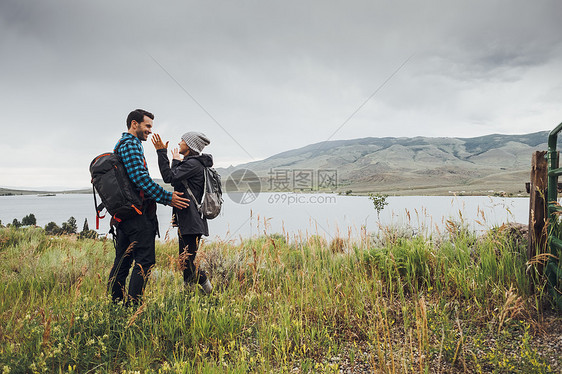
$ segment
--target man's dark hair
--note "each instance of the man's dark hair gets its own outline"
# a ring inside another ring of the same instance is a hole
[[[151,113],[145,110],[141,109],[135,109],[134,111],[130,112],[127,118],[127,129],[130,129],[132,122],[133,121],[137,121],[135,122],[139,123],[143,122],[145,116],[149,117],[150,119],[154,120],[154,115]]]

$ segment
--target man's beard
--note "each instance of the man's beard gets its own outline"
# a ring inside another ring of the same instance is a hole
[[[137,130],[137,138],[141,140],[146,140],[145,133],[143,130]]]

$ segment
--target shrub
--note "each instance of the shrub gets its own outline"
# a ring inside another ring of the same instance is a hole
[[[36,223],[37,223],[35,215],[31,213],[29,215],[25,216],[22,220],[22,225],[27,226],[36,225]]]
[[[94,230],[84,230],[79,233],[79,239],[95,239],[98,237],[98,233]]]
[[[77,227],[76,220],[74,217],[70,217],[67,222],[64,222],[61,227],[63,235],[64,234],[75,234],[77,231]]]
[[[45,231],[47,234],[54,235],[60,235],[62,232],[61,228],[54,222],[53,223],[52,221],[45,225]]]

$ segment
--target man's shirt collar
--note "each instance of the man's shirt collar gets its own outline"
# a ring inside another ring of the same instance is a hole
[[[124,132],[122,135],[122,137],[123,139],[128,138],[132,138],[132,139],[137,141],[140,142],[140,140],[138,138],[131,134],[127,132]]]

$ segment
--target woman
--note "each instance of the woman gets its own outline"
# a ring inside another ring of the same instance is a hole
[[[201,202],[203,195],[205,178],[204,173],[204,167],[212,167],[213,161],[211,154],[201,154],[204,147],[210,144],[210,140],[203,134],[198,132],[188,132],[182,135],[178,148],[172,150],[173,158],[171,168],[167,154],[168,141],[165,145],[158,134],[153,134],[152,141],[157,151],[160,171],[165,183],[171,183],[175,191],[183,192],[185,197]],[[183,270],[184,284],[198,283],[203,289],[208,295],[212,290],[212,286],[205,272],[196,268],[194,262],[202,235],[209,236],[207,221],[198,211],[195,202],[191,201],[188,208],[180,209],[173,208],[173,219],[178,228],[180,265]],[[190,193],[186,186],[189,186]]]

